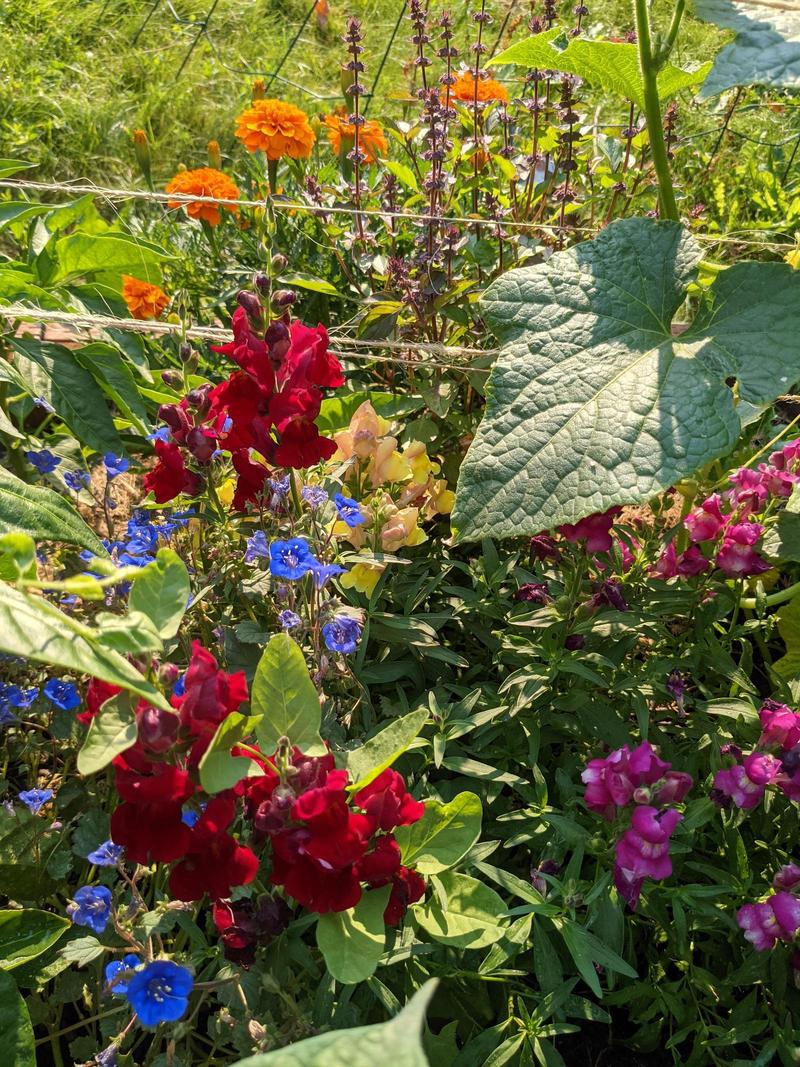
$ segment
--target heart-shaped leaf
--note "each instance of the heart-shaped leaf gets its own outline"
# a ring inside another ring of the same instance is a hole
[[[425,802],[425,811],[421,819],[411,825],[398,827],[394,833],[401,850],[404,864],[415,867],[422,875],[437,874],[453,866],[463,858],[480,836],[482,817],[482,806],[478,796],[470,792],[462,792],[447,804],[431,798]]]
[[[91,721],[86,739],[77,756],[77,768],[80,774],[87,775],[94,773],[109,765],[115,757],[133,746],[137,739],[137,723],[134,711],[134,703],[129,693],[123,692],[105,702],[99,712]]]
[[[553,255],[546,263],[510,271],[487,288],[483,298],[484,315],[501,342],[501,352],[490,379],[485,416],[461,469],[452,524],[461,538],[531,535],[615,505],[645,501],[729,451],[737,440],[743,424],[729,380],[736,379],[741,402],[769,403],[800,377],[800,273],[780,263],[740,263],[722,272],[701,299],[694,321],[680,336],[673,336],[673,318],[683,302],[701,256],[698,245],[677,223],[629,218],[611,224],[593,240]]]
[[[365,980],[373,974],[383,953],[386,933],[383,915],[390,893],[390,886],[365,892],[355,907],[342,912],[333,912],[320,916],[317,926],[317,944],[324,957],[329,973],[336,979],[344,984],[356,984]]]

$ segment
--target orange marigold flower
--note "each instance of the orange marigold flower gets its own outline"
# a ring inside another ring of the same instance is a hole
[[[285,156],[293,158],[305,158],[310,155],[315,138],[307,116],[302,110],[288,103],[273,99],[260,99],[254,101],[252,106],[243,112],[237,119],[236,135],[250,152],[263,150],[269,160],[277,160]]]
[[[179,171],[166,186],[166,192],[230,200],[238,200],[240,193],[238,187],[229,177],[219,170],[209,167],[192,170]],[[174,208],[184,206],[190,216],[206,221],[210,226],[217,226],[220,221],[220,206],[215,204],[196,202],[169,201],[169,207]],[[235,214],[238,210],[232,205],[222,205],[227,210]]]
[[[133,318],[145,320],[158,318],[169,304],[170,299],[159,286],[128,275],[122,275],[122,295],[130,313]]]
[[[387,140],[379,123],[373,120],[366,120],[360,128],[359,137],[360,150],[366,155],[365,163],[373,163],[380,155],[386,155],[388,148]],[[324,124],[328,131],[328,139],[334,151],[337,155],[341,152],[343,139],[347,152],[353,147],[355,135],[355,126],[339,114],[334,113],[324,118]]]
[[[462,71],[457,77],[452,89],[453,98],[466,103],[473,103],[476,97],[476,84],[477,86],[477,101],[482,102],[497,101],[508,102],[509,98],[507,91],[502,84],[492,78],[476,79],[473,71]]]

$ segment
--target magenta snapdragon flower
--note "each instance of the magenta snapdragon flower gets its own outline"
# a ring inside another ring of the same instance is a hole
[[[759,747],[780,747],[785,752],[800,743],[800,716],[794,712],[787,706],[771,700],[765,700],[759,711],[759,717],[762,728],[762,732],[758,742]]]
[[[676,577],[695,577],[709,569],[710,564],[696,545],[692,545],[685,551],[679,554],[676,552],[675,542],[671,541],[666,545],[651,572],[655,576],[666,580]]]
[[[713,788],[726,797],[729,797],[738,808],[748,810],[757,807],[764,795],[767,786],[776,781],[782,769],[781,761],[769,754],[754,752],[744,758],[743,763],[718,771],[714,779]]]
[[[592,759],[580,777],[586,786],[585,801],[588,808],[609,821],[615,818],[618,808],[624,807],[633,801],[635,792],[642,787],[654,784],[665,776],[671,765],[658,757],[649,742],[644,741],[632,753],[627,744],[603,758]]]
[[[780,868],[776,873],[773,879],[773,887],[780,890],[786,891],[790,891],[800,886],[800,866],[791,861],[790,863]]]
[[[715,540],[724,528],[730,517],[722,514],[721,507],[721,497],[717,494],[713,494],[701,503],[700,507],[689,513],[683,521],[692,542],[697,543]]]
[[[754,576],[769,570],[771,565],[761,557],[754,547],[764,531],[764,527],[757,523],[742,522],[730,526],[726,529],[721,546],[716,557],[716,566],[727,576],[733,578]]]
[[[590,553],[607,552],[612,548],[613,539],[610,531],[615,517],[620,513],[621,507],[615,506],[602,513],[598,513],[585,517],[575,524],[565,524],[558,527],[558,531],[570,542],[585,541],[586,551]]]
[[[638,806],[633,813],[630,826],[616,844],[614,878],[616,887],[631,909],[636,908],[644,879],[662,880],[672,875],[672,862],[669,855],[669,839],[684,815],[672,807],[661,811],[652,806]]]
[[[765,483],[764,475],[761,471],[743,467],[731,474],[728,478],[734,487],[728,494],[731,500],[736,506],[738,514],[742,516],[762,511],[768,501],[770,493]]]
[[[758,952],[772,949],[778,940],[792,941],[800,927],[800,901],[788,892],[777,892],[763,902],[744,905],[737,913],[737,921],[746,938]]]

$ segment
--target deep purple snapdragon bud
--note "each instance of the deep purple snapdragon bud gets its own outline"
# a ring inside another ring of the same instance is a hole
[[[665,686],[669,694],[682,706],[686,687],[685,677],[679,669],[673,669],[668,675],[666,681]]]
[[[186,446],[198,462],[204,464],[209,462],[217,448],[217,437],[215,431],[199,427],[194,427],[186,434]]]
[[[282,829],[290,818],[291,809],[296,799],[296,791],[285,785],[278,785],[269,799],[260,804],[254,816],[253,823],[255,830],[259,833],[273,833]]]
[[[529,551],[531,563],[535,560],[543,562],[547,561],[556,562],[560,559],[561,553],[554,539],[550,536],[546,534],[540,534],[531,538],[529,544]]]
[[[525,583],[518,588],[514,595],[516,600],[529,603],[541,604],[543,605],[548,603],[552,600],[547,585],[543,583]]]
[[[297,301],[298,295],[294,290],[277,290],[273,295],[272,300],[274,305],[278,308],[283,309],[289,307]]]
[[[182,362],[187,363],[193,359],[194,353],[191,344],[185,341],[179,345],[179,355]]]
[[[265,339],[268,349],[270,361],[276,370],[280,368],[286,355],[291,347],[291,338],[288,326],[283,320],[277,320],[270,323],[265,335]]]
[[[167,425],[174,440],[178,443],[183,443],[186,439],[186,435],[192,428],[192,422],[185,408],[175,404],[163,404],[158,411],[158,418]]]
[[[263,307],[257,295],[249,290],[240,290],[237,296],[237,302],[246,312],[249,318],[257,322],[263,321]]]
[[[167,369],[162,374],[162,380],[166,386],[177,390],[183,387],[183,377],[178,371]]]
[[[190,391],[186,396],[187,403],[201,416],[206,414],[210,406],[210,393],[213,387],[209,382]]]
[[[137,711],[138,739],[144,748],[154,752],[167,752],[173,745],[177,737],[179,722],[179,718],[177,714],[147,705],[141,711]]]
[[[271,257],[271,267],[274,273],[279,274],[283,272],[288,267],[288,259],[283,253],[277,253]]]
[[[569,651],[577,651],[583,648],[585,644],[585,636],[581,634],[571,634],[566,637],[564,644],[564,648]]]
[[[543,896],[547,895],[548,884],[542,875],[556,875],[560,869],[560,864],[553,859],[545,859],[540,863],[538,867],[532,867],[530,873],[530,881],[534,888]]]
[[[268,275],[262,272],[259,273],[254,276],[254,283],[257,289],[264,294],[268,294],[270,290],[270,279]]]

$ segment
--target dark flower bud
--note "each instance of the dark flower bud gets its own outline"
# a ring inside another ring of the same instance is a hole
[[[196,411],[201,416],[205,415],[210,405],[210,393],[213,387],[207,383],[189,392],[186,397],[188,405]]]
[[[560,558],[561,554],[554,539],[550,536],[546,534],[540,534],[531,538],[529,544],[529,552],[531,564],[535,561],[539,561],[543,562],[548,561],[557,562]]]
[[[174,440],[178,443],[184,443],[188,432],[192,427],[192,423],[185,408],[180,405],[172,404],[164,404],[158,409],[158,416],[167,425]]]
[[[540,604],[547,604],[552,599],[545,583],[525,583],[516,590],[515,595],[515,599],[519,601]]]
[[[254,816],[253,823],[255,830],[260,833],[274,833],[282,829],[289,819],[292,807],[296,798],[294,790],[284,785],[280,785],[275,788],[270,799],[260,804]]]
[[[169,369],[162,372],[162,380],[164,384],[173,389],[180,389],[183,385],[183,376],[177,371]]]
[[[181,361],[185,363],[189,362],[192,358],[194,354],[191,344],[185,341],[179,345],[179,353]]]
[[[789,775],[793,777],[800,768],[800,746],[795,746],[780,757],[783,770]]]
[[[255,275],[254,280],[255,287],[262,293],[268,294],[270,289],[270,279],[268,275],[262,272],[260,272]]]
[[[257,322],[263,319],[263,307],[257,295],[249,290],[241,290],[237,295],[237,302],[247,313],[248,317]]]
[[[176,740],[179,726],[179,717],[174,713],[147,705],[141,711],[137,711],[138,731],[138,740],[141,745],[152,752],[164,752],[170,749]]]
[[[569,651],[577,651],[583,648],[585,644],[585,636],[580,634],[571,634],[566,637],[564,644],[565,649]]]
[[[275,306],[282,309],[291,306],[297,300],[298,294],[292,290],[277,290],[273,295],[272,299]]]
[[[291,345],[291,339],[288,327],[283,320],[272,321],[266,331],[265,338],[271,363],[276,370],[280,367]]]
[[[209,462],[217,447],[217,437],[213,431],[199,427],[194,427],[186,434],[186,446],[198,462],[202,464]]]
[[[718,788],[712,788],[709,793],[709,797],[716,806],[720,808],[729,808],[732,802],[731,797]]]
[[[279,274],[285,270],[288,265],[288,260],[286,256],[280,253],[276,253],[271,260],[271,267],[274,273]]]

